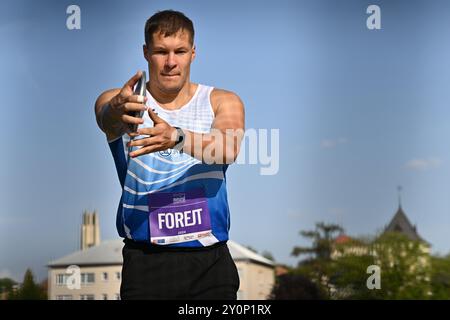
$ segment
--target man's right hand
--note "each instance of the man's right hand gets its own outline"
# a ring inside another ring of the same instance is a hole
[[[138,71],[133,77],[128,80],[117,95],[112,98],[109,104],[110,105],[109,116],[113,122],[120,122],[126,125],[127,128],[144,123],[143,119],[139,117],[135,117],[142,111],[146,111],[148,109],[145,105],[147,98],[139,95],[134,95],[133,88],[142,76],[142,72]]]
[[[137,83],[141,76],[141,71],[139,71],[130,79],[129,79],[121,89],[114,89],[106,91],[99,96],[95,104],[95,111],[98,124],[100,128],[107,136],[107,140],[112,140],[126,133],[130,133],[132,125],[138,125],[143,123],[143,118],[136,117],[136,113],[147,110],[145,104],[146,98],[133,94],[133,86]]]

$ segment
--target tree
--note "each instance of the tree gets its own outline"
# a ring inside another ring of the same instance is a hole
[[[0,294],[8,292],[11,292],[13,288],[13,286],[17,284],[15,281],[9,278],[4,278],[0,279]]]
[[[332,299],[416,299],[447,298],[450,292],[450,257],[441,259],[435,258],[430,261],[429,249],[426,243],[411,240],[402,233],[394,232],[386,232],[375,238],[348,238],[346,242],[337,244],[335,234],[343,232],[343,228],[337,225],[329,225],[322,223],[317,223],[315,231],[301,231],[302,236],[312,239],[313,243],[311,247],[295,247],[292,252],[292,256],[309,255],[309,259],[304,260],[299,263],[296,272],[308,278],[322,290]],[[368,271],[368,266],[379,266],[381,289],[368,289],[367,280],[371,275]]]
[[[31,270],[27,269],[25,273],[23,282],[19,290],[15,293],[11,292],[8,299],[15,300],[41,300],[46,299],[46,292],[43,291],[41,287],[34,282],[34,277]]]
[[[340,226],[336,224],[326,224],[322,222],[316,224],[316,229],[312,231],[301,231],[300,234],[304,237],[312,239],[313,242],[312,247],[294,247],[294,248],[291,254],[294,256],[307,255],[313,256],[313,258],[321,260],[330,260],[331,258],[332,249],[335,238],[335,234],[338,233],[340,234],[344,232],[344,229]]]
[[[300,234],[304,237],[312,239],[312,247],[294,247],[291,254],[294,256],[308,255],[308,258],[300,262],[297,269],[298,273],[302,274],[309,278],[314,283],[319,286],[320,290],[328,293],[328,297],[332,296],[333,289],[329,282],[330,278],[330,269],[332,265],[332,261],[331,258],[336,237],[344,232],[344,229],[340,226],[336,224],[328,224],[321,222],[316,224],[316,228],[312,231],[301,231]]]
[[[428,252],[426,251],[423,243],[419,241],[412,241],[403,234],[396,232],[389,232],[384,234],[375,241],[371,248],[375,256],[374,262],[381,268],[382,276],[382,288],[381,292],[384,299],[429,299],[431,291],[430,282],[430,273],[431,269]]]
[[[450,254],[446,257],[432,256],[431,259],[431,285],[432,299],[450,300]]]
[[[267,259],[273,262],[275,262],[275,259],[271,253],[272,252],[267,251],[263,251],[262,256]]]
[[[368,266],[374,265],[374,257],[369,252],[369,246],[365,243],[358,239],[351,239],[350,241],[336,245],[334,249],[334,260],[330,264],[328,271],[330,285],[333,289],[331,295],[331,299],[376,299],[373,290],[369,290],[366,285],[366,281],[369,276],[366,272]]]
[[[412,241],[402,234],[395,232],[385,233],[369,244],[358,242],[347,243],[336,249],[342,253],[334,262],[330,271],[330,283],[335,287],[335,298],[360,299],[429,299],[431,293],[429,256],[422,243],[418,241]],[[367,289],[366,281],[369,276],[366,272],[369,265],[377,265],[381,271],[381,289]]]
[[[303,275],[294,273],[287,273],[277,277],[276,282],[269,299],[276,300],[318,300],[326,298],[326,293],[321,290],[319,286],[318,286],[307,277]]]

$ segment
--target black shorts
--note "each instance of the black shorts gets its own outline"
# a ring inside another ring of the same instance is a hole
[[[126,239],[122,252],[123,256],[122,281],[120,291],[121,299],[125,300],[130,299],[200,299],[235,300],[240,282],[236,266],[225,242],[220,242],[208,247],[196,248],[172,248],[139,243]]]

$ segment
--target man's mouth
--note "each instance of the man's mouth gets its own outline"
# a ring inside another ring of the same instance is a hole
[[[172,77],[179,76],[179,74],[162,74],[162,76],[168,77]]]

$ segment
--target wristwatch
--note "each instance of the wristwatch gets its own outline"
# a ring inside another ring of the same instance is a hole
[[[181,153],[182,153],[182,149],[184,145],[185,141],[185,135],[182,129],[178,127],[174,127],[177,131],[176,141],[175,142],[175,147],[174,145],[173,149],[177,150]]]

